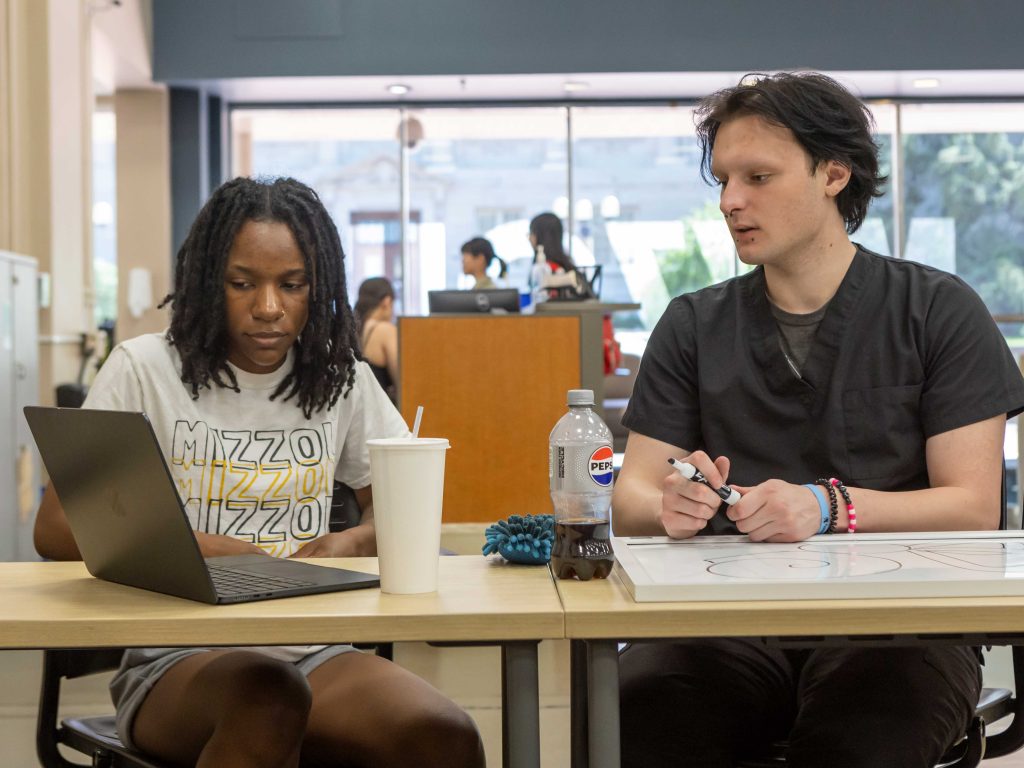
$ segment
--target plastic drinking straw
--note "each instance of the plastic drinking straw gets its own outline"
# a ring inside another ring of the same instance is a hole
[[[414,439],[418,437],[418,434],[422,418],[423,412],[423,407],[421,404],[417,409],[414,421],[414,427],[413,425],[412,435]]]

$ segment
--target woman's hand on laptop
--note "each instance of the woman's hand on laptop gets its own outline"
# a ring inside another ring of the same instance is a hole
[[[229,536],[205,533],[196,531],[195,535],[203,557],[210,557],[247,554],[266,554],[262,549],[252,543],[243,541]]]
[[[376,556],[376,545],[375,532],[372,525],[363,524],[343,531],[326,534],[307,543],[290,556],[294,558],[333,557],[353,557]]]

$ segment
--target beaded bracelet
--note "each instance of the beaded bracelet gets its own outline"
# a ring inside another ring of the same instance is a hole
[[[847,532],[851,534],[856,532],[857,524],[856,511],[850,493],[844,484],[839,480],[833,477],[828,479],[831,485],[838,490],[843,499],[847,509],[848,521]]]
[[[816,484],[821,485],[828,491],[830,506],[830,514],[829,525],[827,531],[829,533],[835,533],[838,519],[838,505],[836,489],[832,484],[829,479],[823,478],[816,479]]]

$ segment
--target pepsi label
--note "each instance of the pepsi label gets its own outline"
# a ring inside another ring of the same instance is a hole
[[[599,490],[610,490],[613,482],[613,452],[610,444],[600,444],[595,450],[594,443],[586,445],[551,446],[549,456],[550,491],[593,492]]]
[[[597,485],[606,488],[611,487],[613,475],[613,452],[610,446],[605,445],[596,449],[589,458],[588,469],[590,477]]]

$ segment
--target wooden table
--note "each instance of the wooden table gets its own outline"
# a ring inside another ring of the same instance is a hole
[[[583,669],[587,679],[586,750],[591,768],[615,768],[619,767],[618,642],[636,639],[701,637],[768,637],[779,644],[803,647],[845,642],[898,643],[961,642],[965,644],[1015,644],[1024,639],[1024,597],[808,600],[636,603],[614,571],[608,579],[583,582],[568,580],[555,581],[565,612],[565,636],[573,641],[575,655],[584,650],[586,662],[574,660],[574,667]],[[572,765],[582,764],[578,753]]]
[[[494,557],[441,557],[439,591],[422,595],[391,595],[368,589],[222,606],[208,605],[97,580],[88,575],[82,562],[0,563],[0,649],[20,649],[218,645],[256,645],[412,641],[487,642],[502,645],[506,766],[540,768],[537,644],[540,640],[564,637],[563,612],[547,568],[514,566]],[[321,560],[325,564],[377,573],[376,558]]]

